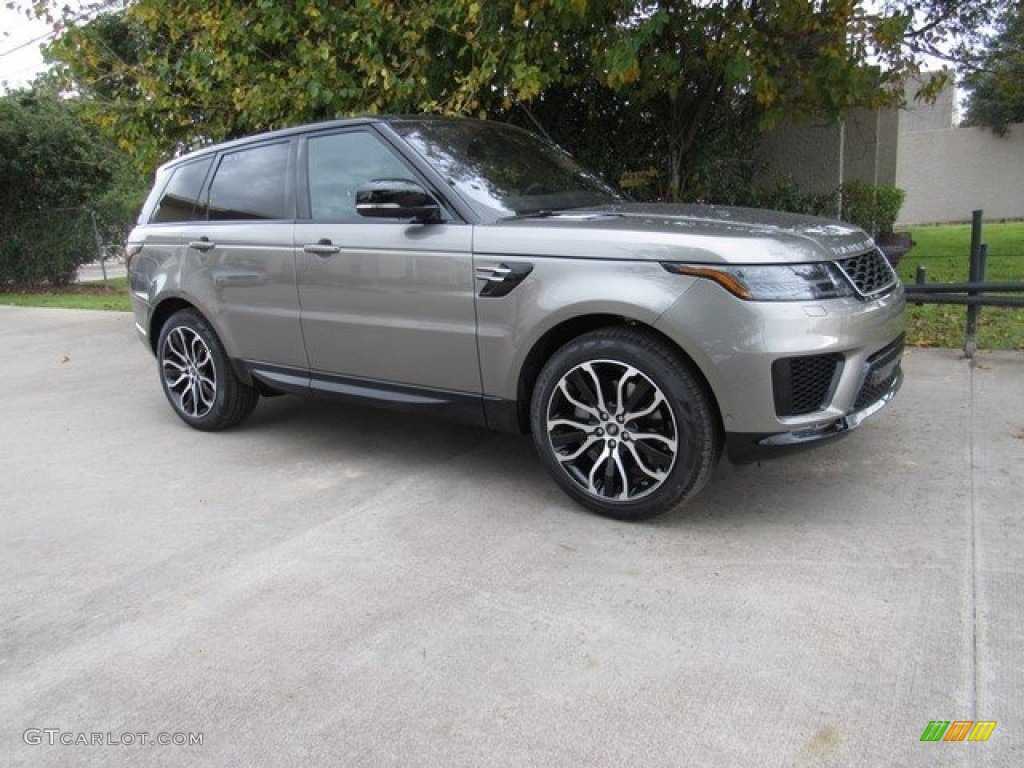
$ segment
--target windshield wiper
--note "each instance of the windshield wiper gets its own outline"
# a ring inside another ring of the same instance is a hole
[[[540,210],[517,214],[508,218],[515,219],[538,218],[547,218],[552,217],[562,212],[561,210],[555,209],[540,209]]]

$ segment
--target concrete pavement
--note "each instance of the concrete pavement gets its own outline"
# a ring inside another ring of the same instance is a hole
[[[162,397],[153,359],[136,339],[128,315],[0,307],[0,469],[4,477],[0,559],[0,764],[11,766],[920,766],[1007,766],[1024,764],[1022,474],[1024,463],[1024,354],[982,355],[974,368],[952,351],[909,351],[906,387],[891,407],[846,439],[810,453],[746,468],[722,465],[711,485],[690,507],[649,524],[622,524],[592,516],[572,504],[545,475],[527,440],[403,415],[288,397],[264,400],[242,429],[214,435],[192,431],[178,421]],[[987,743],[920,742],[929,720],[993,720],[999,722]],[[141,745],[161,734],[201,734],[202,744]]]
[[[107,260],[103,265],[98,262],[93,262],[85,264],[79,267],[76,277],[78,282],[83,283],[91,283],[103,281],[103,274],[105,268],[107,278],[111,279],[123,277],[127,275],[125,262],[121,260]]]

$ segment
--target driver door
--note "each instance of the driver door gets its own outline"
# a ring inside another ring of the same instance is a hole
[[[385,383],[474,394],[482,391],[477,351],[470,225],[451,222],[426,224],[397,220],[364,218],[355,212],[355,192],[360,185],[375,179],[404,179],[420,181],[414,171],[371,129],[367,127],[307,136],[300,149],[300,184],[305,184],[305,216],[295,225],[296,270],[302,332],[313,376],[342,377],[346,385]]]

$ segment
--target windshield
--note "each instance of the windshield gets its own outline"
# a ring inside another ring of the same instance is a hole
[[[505,124],[465,119],[451,120],[396,121],[390,126],[434,167],[454,189],[483,214],[500,218],[624,202],[624,198],[594,174],[580,167],[567,153],[527,132]]]

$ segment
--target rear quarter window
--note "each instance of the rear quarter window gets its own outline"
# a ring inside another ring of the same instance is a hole
[[[205,158],[196,161],[183,164],[175,167],[162,191],[149,219],[150,223],[161,223],[189,221],[198,217],[197,210],[198,199],[213,158]]]

